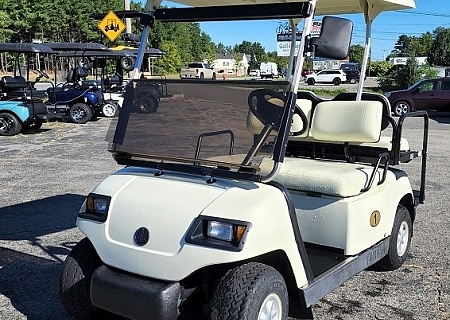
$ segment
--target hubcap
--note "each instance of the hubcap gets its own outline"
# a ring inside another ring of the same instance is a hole
[[[81,107],[76,107],[72,112],[73,118],[78,121],[79,121],[85,118],[86,116],[86,111]]]
[[[408,224],[404,221],[403,221],[399,229],[397,237],[397,253],[400,257],[404,255],[408,246],[409,236],[409,228]]]
[[[11,131],[13,127],[13,121],[11,119],[5,118],[0,118],[0,132],[5,133],[7,133]]]
[[[272,293],[268,296],[267,296],[262,305],[258,315],[258,320],[281,320],[282,314],[282,304],[280,299],[278,295]]]
[[[396,111],[397,115],[402,115],[408,112],[408,105],[404,104],[405,103],[401,103],[396,106]]]
[[[114,116],[116,109],[117,108],[113,105],[108,103],[109,104],[104,105],[102,110],[103,114],[107,117],[111,117]]]

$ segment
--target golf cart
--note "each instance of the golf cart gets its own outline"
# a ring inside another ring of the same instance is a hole
[[[62,112],[69,116],[72,121],[79,124],[83,124],[87,122],[99,112],[104,102],[104,97],[100,86],[94,81],[85,80],[88,75],[88,70],[92,68],[92,65],[88,59],[76,59],[76,65],[71,66],[69,65],[66,78],[64,82],[57,83],[55,76],[55,82],[51,87],[47,89],[48,98],[47,107],[55,112]],[[91,51],[110,51],[107,47],[101,44],[95,43],[44,43],[42,44],[58,52],[73,52],[82,54]]]
[[[306,19],[292,81],[246,81],[164,80],[169,95],[159,98],[159,108],[153,113],[139,113],[140,96],[152,97],[154,93],[148,90],[146,95],[137,95],[155,82],[151,80],[134,79],[128,83],[123,107],[110,139],[109,150],[118,164],[125,167],[104,180],[87,197],[78,214],[76,225],[87,236],[77,244],[65,260],[60,280],[60,296],[65,309],[76,319],[105,318],[111,313],[133,319],[175,319],[181,314],[196,311],[213,320],[312,318],[312,306],[347,280],[371,266],[385,270],[397,270],[408,258],[417,206],[424,202],[428,128],[427,112],[407,113],[395,121],[391,116],[389,103],[382,95],[359,92],[353,96],[343,95],[328,101],[298,90],[302,67],[307,52],[334,59],[347,57],[353,27],[349,20],[327,16],[323,18],[320,37],[309,38],[314,15],[362,12],[371,22],[381,11],[415,7],[413,0],[357,1],[312,0],[282,3],[223,1],[216,7],[196,7],[211,1],[180,1],[193,7],[158,9],[158,3],[147,2],[148,13],[141,13],[141,22],[145,23],[141,44],[143,49],[154,19],[167,22],[266,19]],[[422,150],[412,150],[402,135],[403,122],[412,117],[424,119]],[[420,188],[413,189],[406,173],[397,166],[422,156]],[[133,74],[138,75],[143,55],[140,49]]]
[[[93,75],[95,79],[82,81],[82,86],[87,87],[97,87],[101,89],[104,97],[104,101],[98,109],[105,117],[113,117],[118,115],[120,107],[122,106],[124,85],[121,63],[125,58],[134,59],[136,55],[131,52],[126,50],[120,51],[91,51],[81,52],[71,51],[58,54],[57,57],[66,58],[73,58],[85,62],[82,64],[89,66],[93,71]],[[110,76],[106,71],[107,61],[113,61],[116,72]]]
[[[11,136],[19,133],[24,129],[31,129],[35,131],[41,128],[44,121],[60,118],[62,114],[49,113],[47,107],[41,100],[43,93],[36,90],[34,84],[44,76],[48,76],[42,71],[38,69],[39,75],[35,82],[29,81],[28,66],[30,66],[30,59],[37,54],[46,55],[53,55],[57,53],[45,46],[39,44],[29,43],[0,43],[0,52],[9,52],[15,54],[15,68],[20,73],[13,76],[5,75],[0,80],[0,135],[7,136]],[[22,74],[19,65],[19,55],[25,54],[27,70],[26,74]]]

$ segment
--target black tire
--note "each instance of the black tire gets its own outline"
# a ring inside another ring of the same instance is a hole
[[[216,80],[216,73],[213,73],[212,78],[212,80]]]
[[[93,117],[93,113],[91,108],[87,104],[81,103],[77,103],[70,107],[69,114],[71,120],[75,123],[80,124],[84,124],[88,122]]]
[[[229,270],[220,280],[213,295],[210,305],[211,320],[261,320],[260,313],[269,306],[268,300],[273,303],[271,311],[280,313],[283,320],[287,319],[289,304],[288,294],[285,282],[280,273],[275,269],[264,264],[251,262]]]
[[[16,116],[10,113],[4,112],[5,113],[0,113],[0,136],[12,136],[18,134],[22,129],[22,125],[19,120]]]
[[[351,78],[350,81],[351,84],[356,84],[356,82],[357,82],[355,78]]]
[[[60,280],[59,292],[61,301],[64,307],[68,312],[72,316],[76,319],[82,320],[95,319],[105,319],[109,313],[96,307],[91,303],[90,292],[91,279],[94,272],[102,263],[99,257],[89,239],[84,238],[73,248],[63,264]]]
[[[40,119],[36,119],[33,123],[23,123],[23,129],[29,131],[34,131],[36,132],[41,128],[44,121]]]
[[[407,208],[401,205],[398,205],[395,219],[391,234],[388,254],[375,265],[380,269],[390,271],[398,269],[406,260],[409,252],[412,234],[412,223],[410,214]]]
[[[396,116],[401,116],[406,113],[411,111],[411,107],[409,103],[405,101],[399,101],[394,104],[393,111]]]
[[[123,69],[123,70],[128,71],[132,71],[134,68],[135,62],[135,58],[131,57],[124,57],[122,58],[121,59],[121,65]]]
[[[309,78],[307,81],[307,84],[310,85],[314,85],[315,84],[315,80],[313,78]]]
[[[199,75],[200,79],[204,79],[204,73],[202,73],[204,72],[200,73],[200,77]]]
[[[333,79],[333,84],[337,86],[339,86],[341,83],[341,79],[337,78]]]
[[[118,116],[119,112],[119,106],[117,103],[107,101],[109,102],[105,102],[101,107],[101,110],[104,117],[110,118]]]
[[[158,102],[155,98],[151,96],[146,96],[148,97],[140,97],[135,103],[135,108],[136,112],[141,113],[152,113],[156,111],[158,107]]]

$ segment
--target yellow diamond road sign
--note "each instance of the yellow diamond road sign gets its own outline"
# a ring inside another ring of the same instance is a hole
[[[113,11],[111,11],[99,22],[98,26],[102,32],[106,35],[111,42],[113,42],[124,30],[126,28],[124,24],[117,16]]]

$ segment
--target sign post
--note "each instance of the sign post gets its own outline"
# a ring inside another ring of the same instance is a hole
[[[126,28],[124,24],[117,16],[113,11],[110,11],[100,22],[98,25],[99,29],[106,35],[111,42],[115,41],[117,38],[125,29]]]

